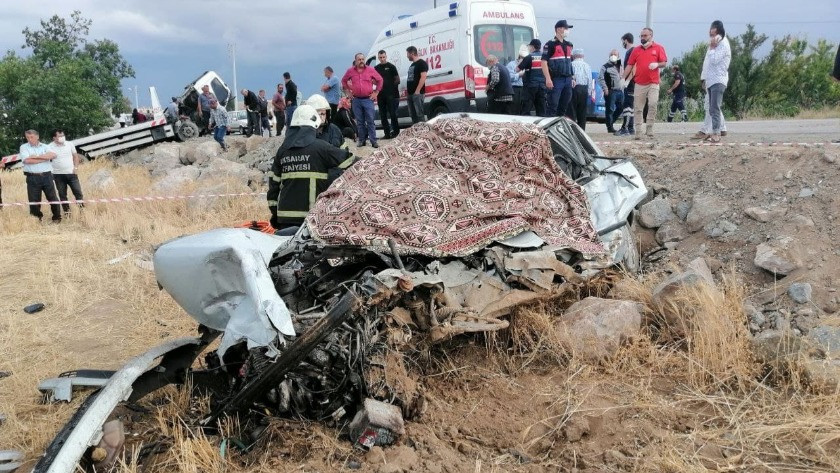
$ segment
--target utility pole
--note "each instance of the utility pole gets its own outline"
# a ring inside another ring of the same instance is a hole
[[[651,28],[652,10],[652,6],[653,0],[647,0],[646,26],[647,28]]]
[[[135,97],[135,108],[138,108],[139,110],[140,105],[139,107],[138,88],[138,87],[135,83],[134,89]]]
[[[238,104],[237,95],[239,92],[237,85],[236,59],[236,47],[235,43],[228,43],[228,51],[231,56],[232,60],[233,74],[233,82],[234,90],[232,95],[234,102],[234,111],[238,110]]]

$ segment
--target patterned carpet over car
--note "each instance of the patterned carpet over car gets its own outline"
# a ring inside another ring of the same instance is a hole
[[[432,124],[421,123],[405,130],[395,141],[355,163],[327,191],[320,195],[307,221],[314,237],[328,244],[347,244],[383,250],[393,238],[399,253],[461,257],[471,254],[493,242],[531,229],[550,245],[570,248],[586,255],[600,254],[604,251],[591,222],[589,204],[582,188],[565,174],[555,163],[548,138],[540,127],[528,124],[483,122],[467,118],[443,119]]]

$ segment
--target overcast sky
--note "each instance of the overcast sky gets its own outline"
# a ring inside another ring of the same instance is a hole
[[[349,66],[355,51],[367,52],[380,30],[398,15],[417,13],[433,6],[433,0],[250,0],[242,3],[220,0],[40,0],[36,9],[30,2],[3,1],[3,13],[0,17],[0,50],[20,50],[23,40],[21,32],[25,27],[38,28],[39,20],[57,14],[67,17],[76,9],[93,21],[91,38],[110,38],[118,43],[124,56],[135,68],[137,78],[124,81],[124,95],[134,98],[128,87],[139,85],[141,106],[149,106],[148,86],[156,85],[162,100],[182,91],[184,85],[206,70],[216,70],[233,89],[232,65],[227,44],[236,43],[237,83],[239,87],[273,90],[285,70],[290,72],[305,96],[315,93],[323,80],[323,66],[332,65],[340,75]],[[806,37],[810,40],[825,38],[836,45],[840,38],[840,0],[761,0],[653,0],[653,24],[655,40],[663,44],[670,58],[676,58],[696,43],[707,39],[708,27],[712,20],[722,19],[730,36],[744,31],[748,22],[772,38],[790,34]],[[532,0],[538,19],[539,37],[544,41],[553,37],[553,25],[557,19],[567,18],[574,27],[570,40],[585,51],[587,60],[595,69],[604,62],[611,48],[620,48],[619,36],[628,31],[637,36],[644,24],[647,1],[643,0]]]

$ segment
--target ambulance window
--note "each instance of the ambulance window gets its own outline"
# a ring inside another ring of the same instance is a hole
[[[513,40],[513,50],[511,60],[518,56],[518,52],[521,46],[526,45],[533,39],[533,32],[531,28],[520,26],[511,26],[510,29]]]
[[[475,48],[475,58],[478,63],[485,64],[487,56],[492,54],[498,57],[501,63],[505,64],[517,57],[519,48],[523,44],[528,44],[533,38],[533,29],[522,26],[500,25],[479,25],[474,28]]]

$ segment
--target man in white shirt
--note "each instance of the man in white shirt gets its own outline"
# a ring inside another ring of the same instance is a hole
[[[55,153],[49,150],[47,145],[40,142],[39,133],[32,129],[24,131],[27,142],[20,146],[19,157],[23,164],[23,170],[26,177],[27,191],[27,198],[30,203],[29,213],[40,220],[44,217],[41,208],[41,195],[44,194],[49,202],[52,215],[52,221],[57,224],[62,220],[60,204],[55,203],[59,200],[56,194],[52,171],[51,161],[55,158]]]
[[[72,142],[66,141],[65,135],[63,129],[55,129],[52,134],[52,141],[48,147],[49,151],[56,154],[52,161],[52,172],[59,199],[63,202],[67,202],[67,187],[69,186],[76,200],[83,200],[83,196],[79,179],[76,173],[79,164],[81,160]],[[60,204],[65,214],[69,213],[71,206],[67,203]],[[79,204],[81,208],[84,204]]]

